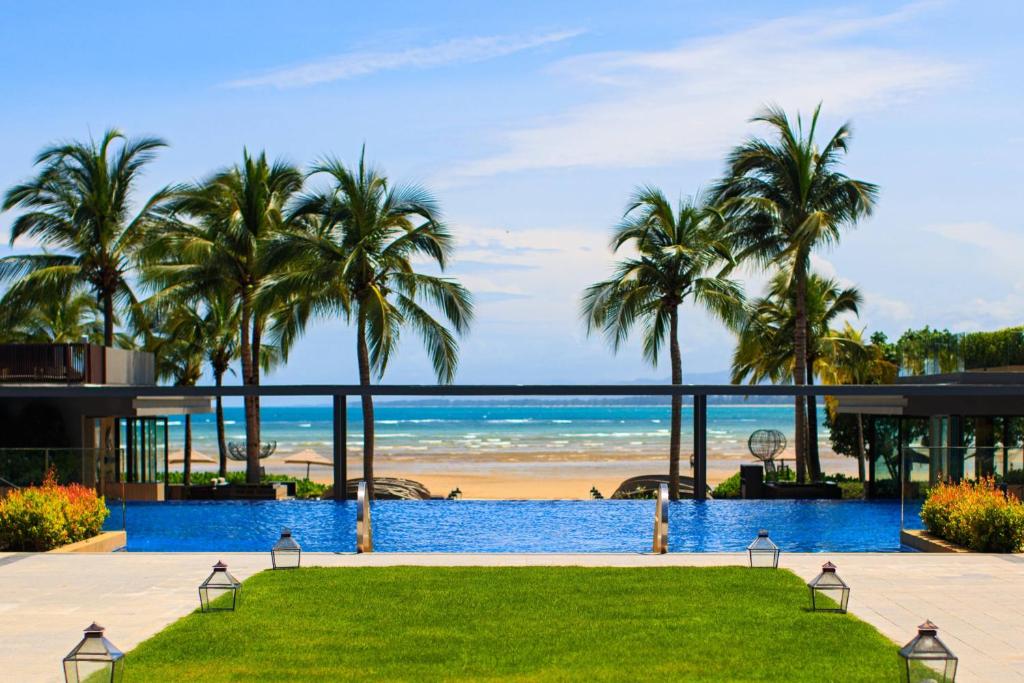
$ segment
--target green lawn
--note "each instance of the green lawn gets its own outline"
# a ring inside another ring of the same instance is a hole
[[[239,611],[189,615],[137,647],[127,657],[127,678],[136,681],[368,680],[510,679],[521,680],[623,680],[659,677],[669,680],[877,681],[898,679],[897,646],[851,615],[809,612],[805,583],[790,572],[739,568],[450,568],[396,567],[392,568],[309,568],[258,574],[244,583]]]

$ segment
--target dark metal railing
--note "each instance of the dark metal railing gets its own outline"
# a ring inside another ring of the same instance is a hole
[[[105,381],[105,360],[103,347],[91,344],[71,343],[55,343],[51,344],[0,344],[0,383],[18,384],[33,383],[101,384]]]

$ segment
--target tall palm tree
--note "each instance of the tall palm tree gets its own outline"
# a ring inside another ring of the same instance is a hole
[[[244,385],[259,385],[264,336],[277,308],[266,304],[256,305],[260,292],[272,274],[267,268],[266,249],[275,236],[288,229],[290,220],[286,208],[302,189],[304,178],[298,168],[283,162],[269,163],[264,152],[255,157],[244,151],[242,163],[219,172],[199,183],[178,190],[159,228],[154,233],[142,255],[146,276],[151,284],[161,290],[160,296],[195,302],[201,301],[214,291],[238,306],[239,350]],[[247,448],[246,478],[248,483],[258,483],[260,442],[259,397],[244,398]]]
[[[619,261],[611,278],[594,284],[584,292],[581,309],[589,333],[597,329],[604,332],[616,352],[636,325],[642,326],[644,356],[654,367],[658,363],[664,344],[668,342],[673,385],[682,384],[682,364],[679,340],[679,306],[689,299],[727,321],[732,321],[742,307],[743,295],[738,284],[724,275],[734,261],[719,235],[719,217],[700,197],[681,201],[675,209],[661,191],[651,187],[642,187],[635,192],[611,240],[612,252],[628,247],[636,253]],[[669,471],[671,497],[678,500],[680,481],[679,465],[682,397],[676,394],[672,398]]]
[[[796,360],[793,384],[800,386],[807,384],[807,284],[811,254],[818,248],[837,243],[843,232],[872,211],[877,193],[876,185],[847,177],[836,169],[847,150],[851,134],[850,124],[843,124],[820,148],[816,137],[820,106],[815,109],[806,133],[799,115],[795,128],[781,108],[770,107],[751,120],[771,127],[773,139],[752,138],[734,149],[728,156],[726,176],[715,188],[716,202],[730,222],[729,239],[739,261],[750,259],[758,264],[781,267],[792,273],[796,322],[793,329]],[[795,444],[799,479],[820,478],[820,462],[808,458],[806,401],[802,395],[795,398]]]
[[[818,366],[820,375],[825,384],[856,384],[891,383],[895,380],[898,370],[897,366],[886,358],[883,348],[864,339],[863,330],[858,330],[847,321],[842,329],[830,331],[830,334],[821,340],[820,362]],[[865,433],[862,413],[856,413],[858,472],[861,481],[866,481],[865,442]]]
[[[790,273],[781,271],[772,278],[765,296],[752,301],[736,327],[737,345],[733,358],[731,379],[734,383],[771,381],[776,383],[793,382],[795,357],[794,346],[795,300]],[[821,357],[823,340],[830,335],[831,325],[843,314],[857,314],[862,300],[860,292],[855,287],[843,288],[835,280],[811,273],[808,278],[806,294],[807,350],[806,377],[810,385],[819,374],[818,364]],[[817,423],[816,402],[812,396],[806,405],[809,437],[808,454],[812,459],[817,457]],[[804,465],[798,460],[797,467],[799,472]]]
[[[458,361],[457,335],[466,334],[474,313],[470,293],[455,280],[419,271],[420,259],[428,260],[444,271],[455,243],[442,219],[436,201],[428,191],[415,185],[392,185],[383,173],[366,164],[364,150],[355,169],[331,158],[316,166],[311,173],[328,177],[331,189],[305,197],[295,210],[295,228],[277,238],[270,261],[278,276],[270,291],[301,292],[306,314],[342,316],[355,321],[357,362],[360,385],[368,388],[373,378],[381,378],[405,328],[410,326],[423,341],[439,383],[453,381]],[[362,395],[363,437],[363,477],[372,498],[374,478],[374,419],[372,395]],[[282,327],[301,328],[305,316],[297,315]]]
[[[76,287],[84,285],[94,293],[103,312],[103,344],[110,346],[114,343],[114,329],[118,307],[130,311],[136,302],[128,280],[134,254],[157,211],[173,193],[169,188],[162,189],[143,202],[137,211],[133,210],[133,190],[143,169],[166,143],[157,138],[126,139],[120,131],[111,128],[98,142],[70,142],[47,148],[37,156],[36,165],[41,167],[37,176],[8,190],[3,200],[3,210],[21,209],[11,228],[11,244],[22,236],[37,239],[47,251],[41,253],[12,255],[0,259],[0,281],[18,281],[13,287],[27,291],[38,302],[62,296]]]

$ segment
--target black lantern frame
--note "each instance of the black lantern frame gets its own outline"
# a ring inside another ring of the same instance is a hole
[[[919,625],[917,636],[900,649],[899,654],[903,661],[902,680],[906,683],[954,683],[959,659],[937,635],[938,627],[927,619],[923,624]]]
[[[274,570],[281,569],[291,569],[298,568],[301,563],[301,547],[293,537],[290,530],[286,528],[281,531],[280,537],[271,550],[272,562],[272,566]]]
[[[241,582],[229,572],[225,563],[218,561],[213,567],[213,571],[199,587],[199,595],[202,612],[223,611],[234,611],[238,604],[241,586]],[[230,593],[231,597],[230,603],[225,606],[219,606],[215,604],[216,600],[226,593]]]
[[[63,658],[63,669],[66,683],[94,682],[119,683],[124,680],[125,654],[104,637],[104,628],[94,622],[84,630],[84,638]]]
[[[780,551],[778,547],[770,538],[767,530],[762,529],[758,531],[758,535],[747,547],[750,568],[777,568],[779,559]]]
[[[823,566],[820,574],[807,584],[810,591],[811,611],[822,611],[846,613],[847,611],[850,593],[850,588],[836,572],[836,566],[830,562],[826,562]],[[828,596],[832,602],[827,602],[820,598]],[[833,608],[832,603],[833,602],[838,606]]]

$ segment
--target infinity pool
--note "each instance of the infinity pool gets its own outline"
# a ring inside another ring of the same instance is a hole
[[[377,501],[371,506],[376,551],[436,552],[649,552],[652,539],[654,501]],[[900,506],[898,501],[747,501],[721,500],[704,502],[678,501],[670,504],[670,551],[742,551],[760,528],[766,528],[784,551],[899,551]],[[202,502],[127,503],[125,514],[129,551],[267,551],[284,527],[289,527],[305,551],[354,552],[356,504],[325,501]],[[121,529],[121,507],[114,506],[106,528]],[[916,513],[906,526],[919,526]]]

